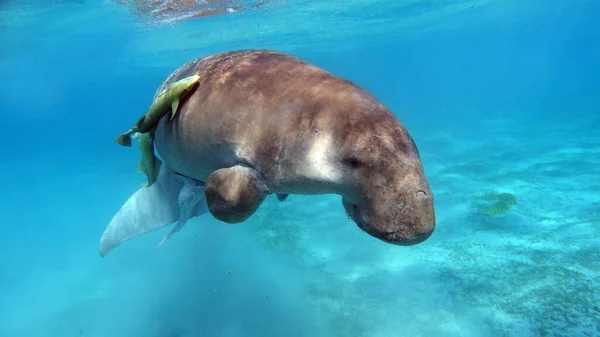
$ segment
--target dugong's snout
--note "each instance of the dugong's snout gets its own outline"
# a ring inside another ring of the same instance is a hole
[[[433,195],[421,172],[405,176],[401,179],[390,184],[376,186],[371,182],[364,192],[365,198],[355,204],[344,197],[342,201],[347,214],[363,231],[387,243],[404,246],[414,245],[423,242],[431,236],[435,228],[435,216]]]

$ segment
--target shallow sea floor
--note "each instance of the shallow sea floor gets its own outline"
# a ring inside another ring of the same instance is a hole
[[[219,336],[591,336],[600,335],[600,232],[600,169],[599,120],[568,124],[548,121],[533,128],[526,122],[486,120],[474,127],[468,126],[413,131],[435,197],[438,228],[429,240],[414,247],[389,246],[364,234],[346,218],[339,196],[290,196],[284,203],[270,197],[250,221],[236,226],[219,223],[207,216],[197,217],[159,249],[154,248],[168,227],[126,243],[103,259],[97,253],[98,240],[111,216],[144,179],[134,169],[137,158],[119,162],[89,163],[83,167],[49,166],[32,179],[30,174],[45,158],[24,159],[19,169],[5,168],[7,181],[16,184],[0,200],[9,209],[1,235],[5,253],[0,258],[1,336],[148,336],[152,337]],[[502,192],[514,196],[504,207],[489,208]]]

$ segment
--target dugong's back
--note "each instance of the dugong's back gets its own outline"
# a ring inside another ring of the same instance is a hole
[[[302,165],[297,165],[296,161],[304,160],[313,147],[308,140],[320,132],[329,132],[333,138],[340,139],[348,129],[357,127],[355,121],[368,112],[370,121],[384,119],[395,125],[399,123],[386,108],[370,95],[355,85],[290,55],[271,51],[249,50],[217,54],[195,60],[181,67],[170,76],[156,92],[160,91],[168,84],[194,74],[200,75],[199,85],[190,96],[182,101],[178,115],[172,122],[163,117],[155,134],[155,144],[160,155],[171,169],[181,174],[203,181],[215,170],[241,163],[251,166],[263,174],[267,180],[276,185],[288,176],[302,177]]]

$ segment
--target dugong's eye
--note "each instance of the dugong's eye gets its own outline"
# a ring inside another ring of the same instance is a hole
[[[351,156],[352,157],[346,157],[342,160],[345,165],[351,168],[355,169],[360,167],[364,165],[364,162],[355,157]]]

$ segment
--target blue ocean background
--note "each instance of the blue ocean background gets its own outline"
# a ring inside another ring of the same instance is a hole
[[[0,337],[44,337],[333,336],[600,336],[600,1],[458,0],[275,1],[244,11],[172,22],[172,17],[154,18],[135,11],[133,1],[4,1],[0,2],[0,111],[2,130],[0,148]],[[233,226],[206,215],[193,219],[161,248],[155,246],[170,227],[130,240],[103,258],[97,253],[100,236],[116,211],[145,179],[136,169],[139,152],[116,145],[112,140],[146,111],[158,86],[183,63],[212,53],[247,48],[267,48],[291,53],[368,90],[399,117],[416,141],[435,199],[437,229],[427,241],[411,247],[390,246],[360,231],[345,215],[339,195],[291,196],[283,203],[271,196],[247,222]],[[513,194],[517,203],[506,212],[494,215],[481,214],[482,195],[493,192]]]

